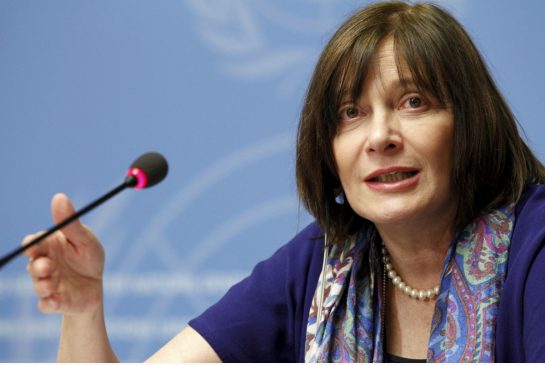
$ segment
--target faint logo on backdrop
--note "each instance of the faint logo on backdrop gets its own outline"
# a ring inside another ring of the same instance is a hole
[[[211,1],[191,0],[186,2],[194,17],[194,30],[205,46],[213,52],[220,72],[242,80],[267,81],[274,81],[274,92],[278,95],[286,96],[293,95],[295,89],[305,84],[313,68],[317,55],[327,38],[323,38],[322,44],[316,44],[316,36],[321,37],[325,32],[334,28],[339,18],[338,7],[346,8],[346,1],[335,0],[323,0],[307,1],[295,0],[287,2],[279,1]]]
[[[305,85],[314,67],[319,53],[341,20],[352,13],[359,6],[364,6],[368,1],[324,0],[254,1],[235,0],[231,1],[215,0],[208,1],[190,0],[186,2],[194,17],[194,29],[200,39],[214,53],[218,69],[223,73],[242,80],[267,81],[274,81],[276,96],[291,96],[297,88]],[[447,9],[456,17],[460,17],[464,12],[466,0],[436,0],[435,2]],[[322,42],[316,44],[317,36]]]

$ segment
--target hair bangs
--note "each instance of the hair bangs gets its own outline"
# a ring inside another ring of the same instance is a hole
[[[452,100],[447,89],[443,70],[441,67],[442,62],[438,59],[437,54],[428,48],[425,42],[419,42],[419,40],[405,34],[398,36],[401,32],[397,32],[393,35],[394,45],[394,50],[399,77],[403,88],[413,84],[420,92],[432,97],[442,106],[450,105]]]
[[[370,66],[373,61],[375,52],[384,36],[377,34],[373,37],[359,37],[355,39],[351,45],[341,56],[332,74],[330,86],[327,93],[327,97],[330,107],[330,117],[337,123],[338,117],[337,113],[339,108],[343,102],[356,102],[361,95]]]
[[[455,76],[448,68],[454,56],[452,52],[455,47],[448,39],[452,40],[452,36],[443,24],[439,22],[437,18],[429,14],[429,10],[437,10],[422,3],[411,8],[407,11],[396,14],[392,23],[392,35],[398,71],[402,82],[411,82],[422,92],[432,95],[443,107],[452,103],[452,94],[448,89]]]

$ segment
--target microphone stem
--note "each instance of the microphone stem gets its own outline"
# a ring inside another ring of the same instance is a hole
[[[129,187],[134,187],[136,184],[136,178],[131,175],[126,177],[125,181],[120,185],[75,213],[71,216],[60,222],[56,225],[50,228],[42,234],[35,238],[27,244],[18,248],[0,259],[0,269],[11,260],[29,248],[33,246],[56,231],[63,228],[98,206]]]

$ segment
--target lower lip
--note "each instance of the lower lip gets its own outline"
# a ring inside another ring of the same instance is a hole
[[[368,181],[365,182],[368,187],[373,190],[383,192],[396,192],[406,190],[416,185],[420,177],[420,173],[415,174],[415,175],[403,180],[397,181],[388,182]]]

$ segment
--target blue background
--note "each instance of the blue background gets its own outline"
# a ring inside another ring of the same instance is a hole
[[[94,229],[106,248],[107,258],[105,281],[107,327],[114,347],[123,361],[143,361],[182,328],[186,322],[220,297],[230,285],[248,273],[256,262],[268,256],[311,220],[297,202],[294,180],[294,147],[298,117],[307,84],[319,53],[339,23],[366,1],[323,0],[257,1],[163,0],[81,0],[0,0],[0,165],[2,169],[0,211],[0,255],[17,247],[24,235],[51,226],[49,206],[51,196],[59,190],[68,194],[79,208],[120,183],[127,166],[144,151],[159,150],[169,159],[171,170],[163,184],[146,191],[127,191],[82,219]],[[545,21],[545,1],[447,0],[440,2],[461,21],[483,53],[494,76],[525,131],[529,143],[542,160],[545,156],[543,113],[545,105]],[[54,361],[59,334],[60,316],[40,314],[25,268],[25,258],[19,258],[0,271],[0,362]]]

